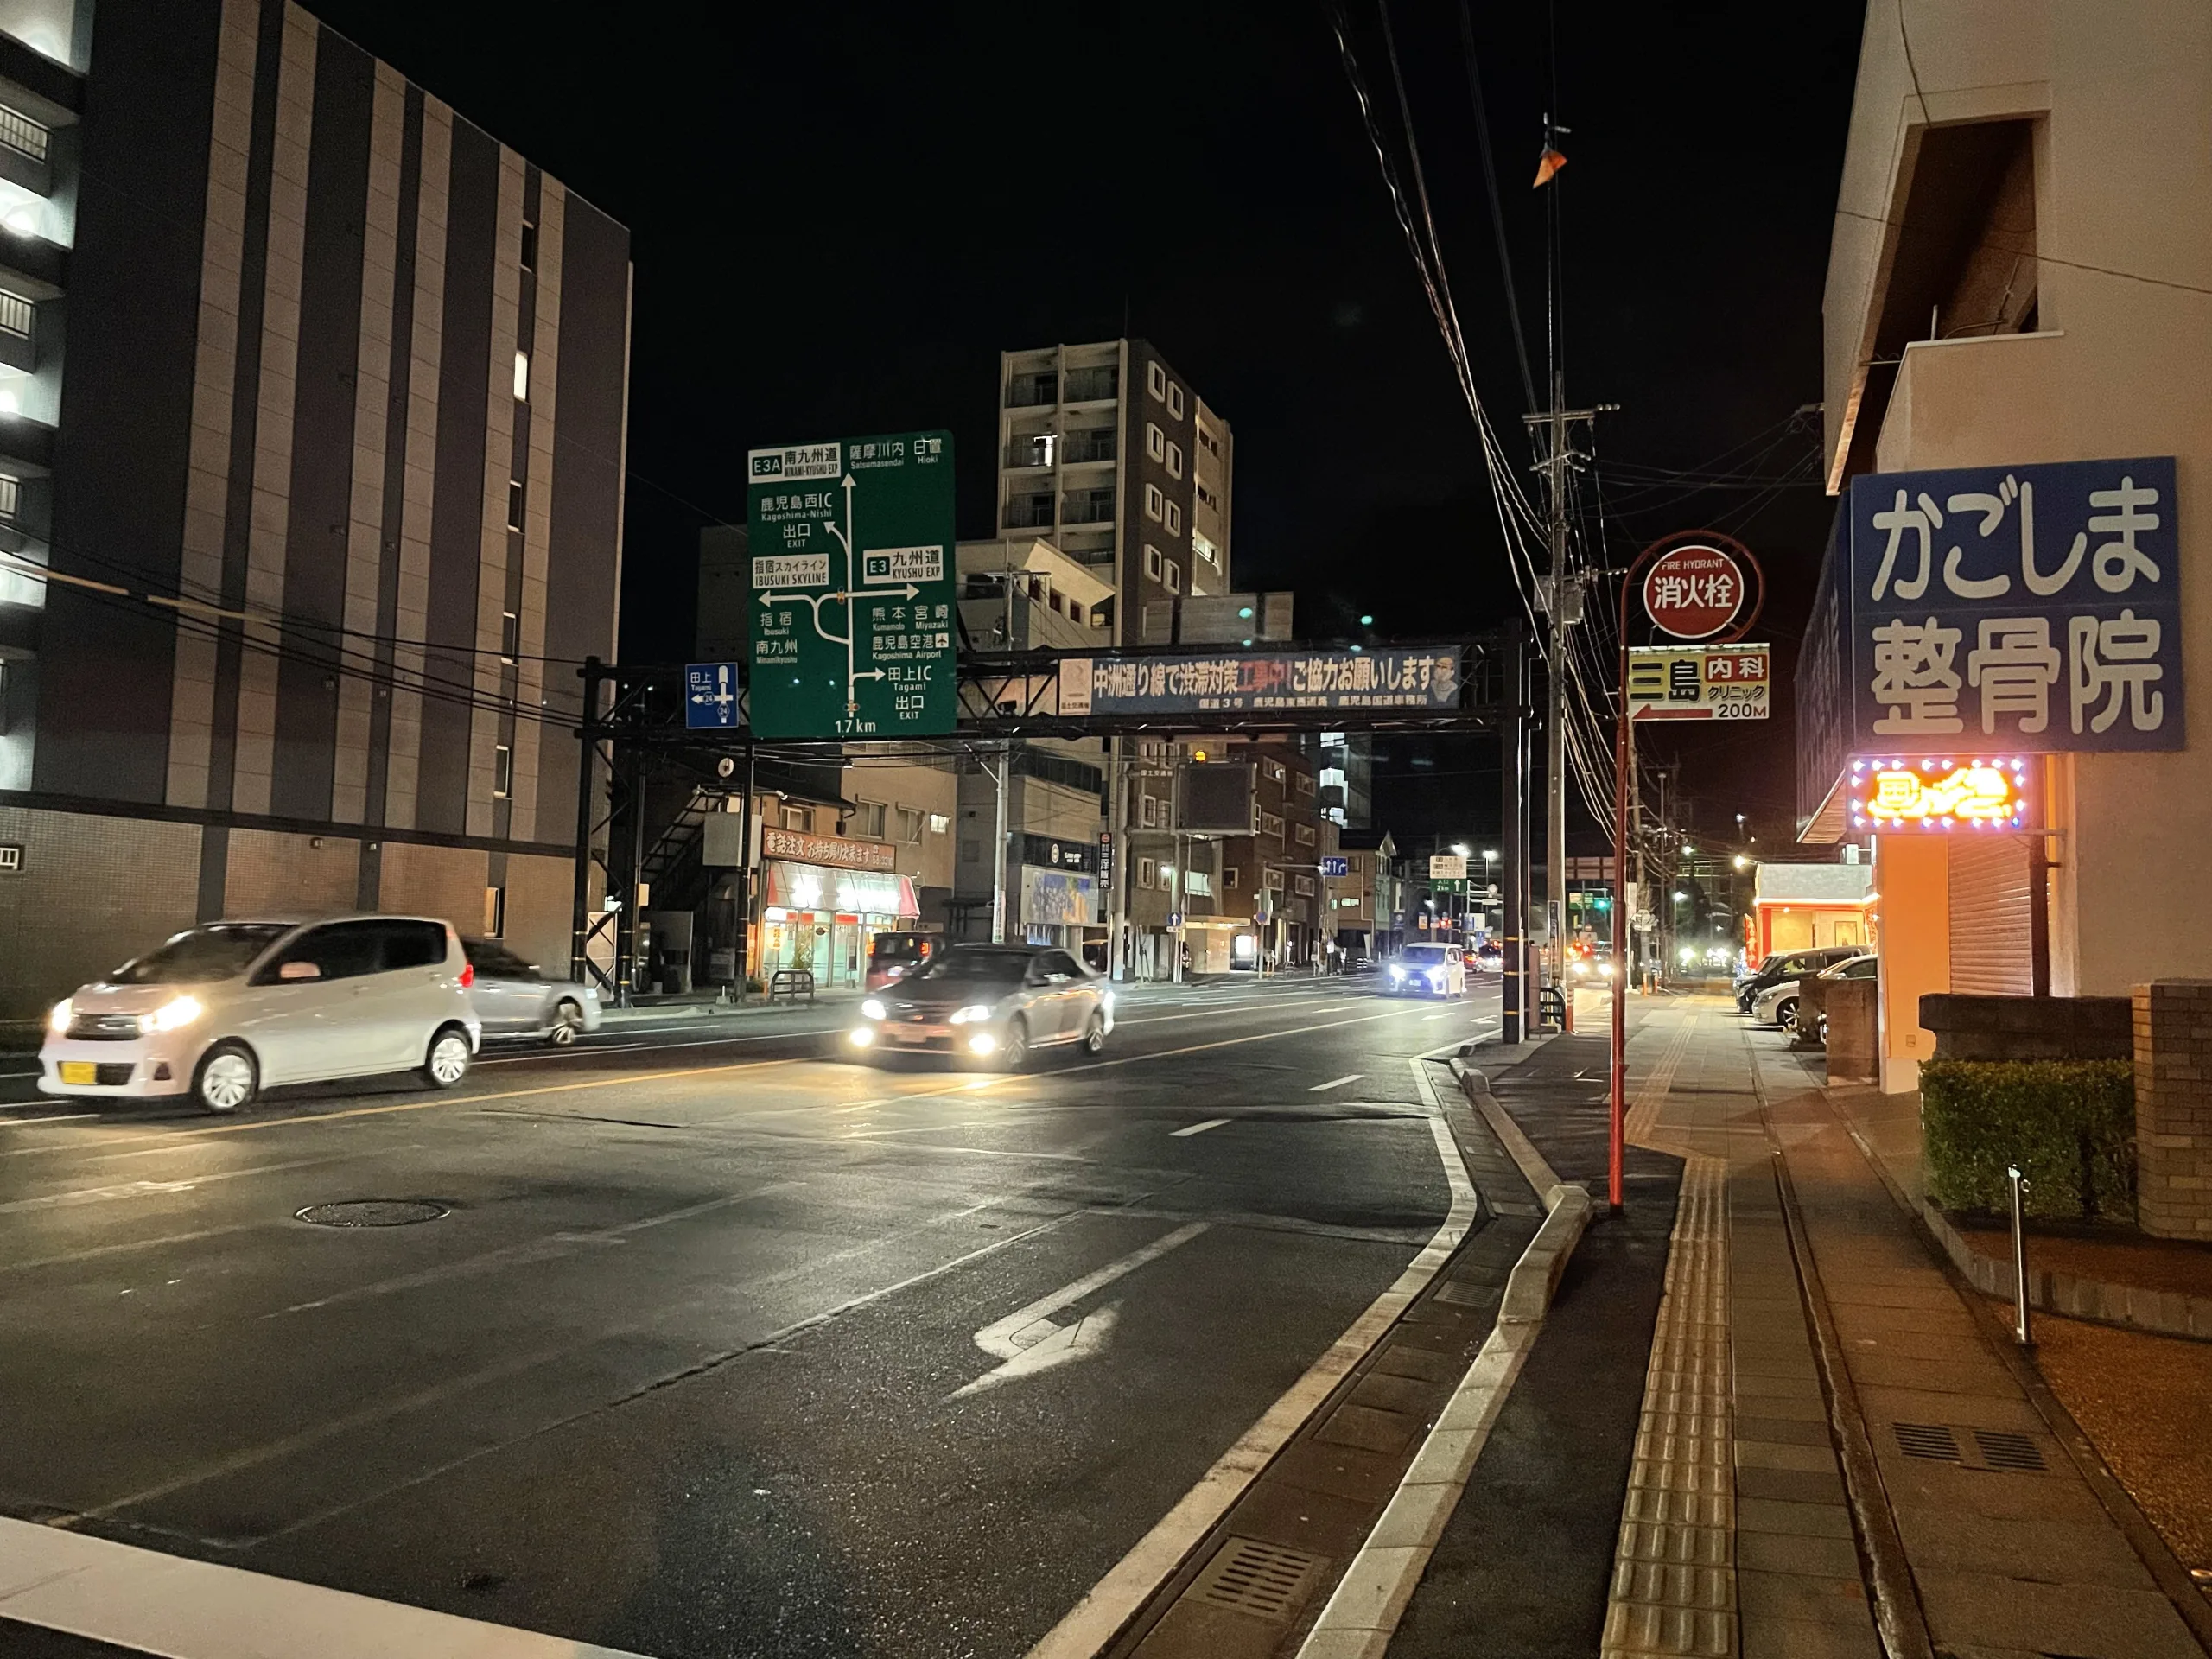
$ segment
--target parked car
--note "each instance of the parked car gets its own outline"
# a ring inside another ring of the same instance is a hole
[[[40,1090],[54,1095],[129,1098],[190,1094],[205,1110],[232,1113],[250,1103],[263,1088],[416,1070],[431,1088],[452,1088],[463,1079],[480,1040],[480,1021],[469,1000],[475,975],[453,929],[442,919],[359,915],[307,923],[289,920],[232,920],[190,928],[63,1000],[52,1009],[41,1054]]]
[[[1824,981],[1874,979],[1878,976],[1878,956],[1870,953],[1849,958],[1821,971],[1818,977]],[[1823,1046],[1827,1044],[1828,1020],[1824,1000],[1817,1019],[1815,1035]]]
[[[578,1035],[597,1031],[601,1024],[601,1007],[596,989],[566,978],[550,978],[499,941],[471,938],[461,941],[475,976],[469,995],[485,1037],[531,1036],[557,1046],[571,1045]]]
[[[1114,996],[1107,983],[1063,950],[1047,947],[958,944],[937,951],[924,966],[861,1003],[859,1021],[849,1031],[849,1044],[864,1054],[887,1052],[943,1052],[994,1061],[1004,1071],[1018,1071],[1033,1048],[1074,1044],[1088,1053],[1100,1052],[1113,1026]]]
[[[1414,944],[1405,946],[1396,959],[1389,964],[1383,986],[1387,994],[1456,997],[1465,994],[1465,970],[1462,948],[1457,944]]]
[[[1758,1001],[1775,984],[1790,981],[1866,952],[1866,945],[1855,944],[1804,949],[1772,954],[1764,959],[1758,971],[1737,986],[1736,995],[1740,1011],[1753,1013]]]

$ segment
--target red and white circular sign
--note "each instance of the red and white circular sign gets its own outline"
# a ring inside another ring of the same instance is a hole
[[[1744,572],[1736,559],[1719,548],[1693,544],[1675,548],[1660,556],[1645,574],[1643,599],[1649,616],[1660,630],[1677,639],[1700,640],[1725,629],[1739,611],[1747,593]]]

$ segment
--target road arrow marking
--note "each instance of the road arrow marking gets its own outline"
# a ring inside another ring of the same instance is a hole
[[[1109,1305],[1063,1327],[1049,1317],[1175,1249],[1207,1230],[1209,1223],[1189,1224],[975,1332],[976,1346],[1004,1363],[945,1397],[950,1402],[1090,1356],[1104,1349],[1118,1317],[1118,1304]]]
[[[1222,1118],[1215,1118],[1193,1124],[1170,1132],[1173,1137],[1189,1137],[1228,1124],[1231,1120]]]

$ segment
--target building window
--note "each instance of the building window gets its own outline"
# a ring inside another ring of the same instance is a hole
[[[1314,780],[1310,775],[1300,774],[1297,781],[1297,791],[1302,796],[1312,796],[1314,791]]]
[[[1147,421],[1146,428],[1147,454],[1154,461],[1164,461],[1167,449],[1167,446],[1161,429],[1155,423]]]
[[[1295,878],[1295,890],[1300,896],[1312,896],[1315,891],[1315,885],[1312,877],[1301,874]]]
[[[507,798],[511,796],[512,782],[512,756],[511,746],[504,744],[494,746],[493,784],[493,793],[495,798]]]
[[[29,339],[33,334],[35,308],[31,302],[13,293],[0,291],[0,331],[22,339]]]
[[[896,808],[895,814],[896,839],[903,843],[917,844],[922,840],[924,815],[919,810],[901,805]]]
[[[483,932],[486,937],[496,938],[504,935],[505,892],[504,887],[487,886],[485,891],[483,921]]]
[[[1147,365],[1147,391],[1154,399],[1163,399],[1166,397],[1168,387],[1165,370],[1160,364],[1154,362]]]
[[[1223,886],[1224,889],[1236,889],[1239,884],[1239,872],[1235,867],[1224,868],[1222,875]]]
[[[1164,563],[1160,549],[1147,543],[1143,548],[1145,575],[1154,580],[1161,579]]]
[[[973,838],[963,838],[959,844],[959,857],[962,862],[973,863],[980,861],[980,842]]]
[[[1218,440],[1211,431],[1202,425],[1198,428],[1198,437],[1199,444],[1209,454],[1217,459],[1221,453]]]
[[[0,143],[35,161],[46,162],[49,156],[49,129],[10,107],[0,105]]]
[[[860,837],[878,840],[884,839],[886,822],[886,807],[884,804],[862,801],[858,803],[851,819],[852,833]]]
[[[508,610],[502,614],[501,652],[502,660],[509,664],[515,664],[519,655],[520,633],[518,614]]]
[[[948,833],[950,826],[950,815],[939,813],[928,814],[928,826],[931,833],[941,835]]]
[[[1167,388],[1166,399],[1171,417],[1179,420],[1184,415],[1185,406],[1183,391],[1179,385],[1170,383]]]
[[[1194,530],[1192,536],[1191,543],[1193,552],[1205,562],[1219,566],[1218,549],[1206,537]]]
[[[1217,496],[1202,480],[1194,482],[1195,493],[1199,503],[1217,512],[1219,506]]]
[[[1156,828],[1156,802],[1154,798],[1148,794],[1140,794],[1140,826],[1145,828]]]
[[[537,265],[538,234],[537,226],[533,223],[526,222],[521,226],[520,267],[526,270],[534,270]]]
[[[1184,475],[1184,452],[1179,444],[1169,442],[1166,446],[1166,464],[1171,475],[1179,479]]]
[[[1008,407],[1035,407],[1051,405],[1057,401],[1058,378],[1056,372],[1049,370],[1017,372],[1010,379],[1007,400]]]
[[[524,529],[524,485],[521,480],[511,480],[508,498],[508,528],[515,532]]]
[[[526,352],[518,350],[515,355],[513,382],[513,397],[519,402],[526,402],[529,395],[529,357]]]
[[[810,810],[804,806],[787,805],[782,810],[782,827],[788,830],[804,833],[810,830]]]
[[[1179,534],[1182,527],[1182,513],[1179,503],[1166,500],[1164,505],[1166,526],[1171,535]]]
[[[1165,561],[1164,565],[1164,583],[1169,594],[1179,594],[1181,590],[1181,569],[1174,561]]]
[[[1138,874],[1137,885],[1142,888],[1153,888],[1155,885],[1156,868],[1154,860],[1148,858],[1142,858],[1138,861]]]
[[[1155,520],[1162,519],[1166,504],[1162,492],[1155,486],[1148,484],[1145,486],[1144,501],[1146,515]]]
[[[1262,829],[1264,835],[1279,842],[1283,838],[1285,823],[1283,818],[1277,815],[1263,812],[1262,816]]]
[[[13,522],[19,514],[21,504],[21,480],[12,474],[0,474],[0,520]]]
[[[1315,831],[1310,825],[1301,824],[1295,828],[1295,837],[1297,844],[1302,847],[1312,847],[1315,842]]]

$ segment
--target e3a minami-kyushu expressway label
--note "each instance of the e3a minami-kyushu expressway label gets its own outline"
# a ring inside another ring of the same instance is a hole
[[[938,430],[756,449],[748,453],[750,711],[753,730],[766,739],[897,738],[948,734],[957,718],[952,438]]]

